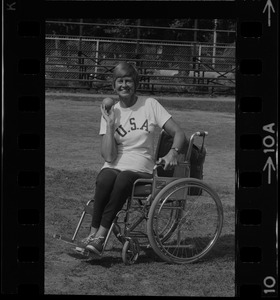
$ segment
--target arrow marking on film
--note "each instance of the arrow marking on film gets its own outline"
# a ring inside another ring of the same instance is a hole
[[[268,14],[268,25],[270,28],[271,24],[271,9],[274,14],[275,12],[272,2],[270,1],[272,0],[267,0],[266,4],[263,11],[264,14],[267,8]]]
[[[268,169],[268,184],[271,184],[271,171],[274,170],[275,172],[275,167],[271,158],[272,157],[268,157],[268,158],[263,169],[264,172],[267,167]]]

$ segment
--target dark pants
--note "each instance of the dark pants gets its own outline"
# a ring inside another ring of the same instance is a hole
[[[92,227],[97,228],[101,225],[106,228],[109,229],[116,215],[122,208],[127,198],[131,195],[133,184],[137,179],[142,178],[152,178],[152,174],[138,172],[128,171],[120,171],[115,169],[109,168],[105,168],[100,171],[97,177],[96,182],[96,187],[94,203],[92,223]]]

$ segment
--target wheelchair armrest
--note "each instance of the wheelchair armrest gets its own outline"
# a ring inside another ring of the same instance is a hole
[[[142,178],[138,179],[134,182],[132,192],[131,194],[133,198],[135,191],[135,189],[137,184],[147,184],[152,185],[153,183],[153,178],[149,179],[143,179],[145,178],[141,179]]]
[[[154,181],[153,180],[152,178],[148,179],[140,178],[141,179],[137,179],[134,183],[133,185],[135,186],[137,183],[145,183],[150,184]]]

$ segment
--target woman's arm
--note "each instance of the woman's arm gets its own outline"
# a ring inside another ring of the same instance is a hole
[[[175,149],[182,150],[185,140],[185,134],[184,132],[172,118],[171,118],[164,124],[163,128],[167,133],[173,137],[173,143],[170,150],[164,157],[160,158],[160,161],[165,161],[165,165],[164,169],[167,170],[165,169],[171,168],[177,165],[178,153]]]
[[[109,162],[113,162],[116,159],[117,155],[117,145],[114,136],[115,129],[114,128],[115,118],[114,114],[114,110],[113,106],[108,113],[105,109],[105,107],[101,106],[101,112],[106,121],[106,132],[107,133],[102,136],[101,145],[101,154],[105,161],[111,163]]]

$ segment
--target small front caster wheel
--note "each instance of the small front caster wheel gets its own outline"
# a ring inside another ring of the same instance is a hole
[[[123,261],[126,265],[130,265],[134,264],[137,259],[138,259],[140,251],[138,240],[130,238],[125,241],[122,251],[122,257]]]

